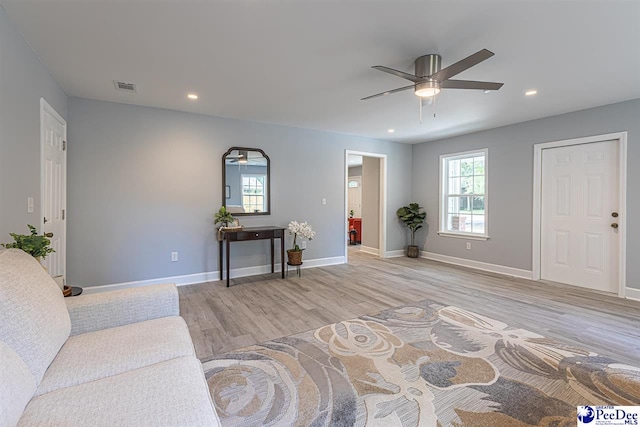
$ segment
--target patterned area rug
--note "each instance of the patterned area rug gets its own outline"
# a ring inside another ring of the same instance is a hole
[[[303,333],[267,342],[222,355],[204,364],[207,381],[223,426],[488,426],[499,427],[542,426],[576,426],[576,405],[640,405],[640,368],[625,365],[585,350],[562,344],[526,330],[511,328],[507,324],[454,307],[426,300],[413,304],[384,311],[379,314],[341,322]]]

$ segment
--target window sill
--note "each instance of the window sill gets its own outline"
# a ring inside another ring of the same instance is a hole
[[[461,233],[455,233],[451,232],[439,231],[437,234],[442,237],[448,237],[464,239],[471,240],[477,240],[484,241],[489,240],[490,237],[487,235],[480,235]]]

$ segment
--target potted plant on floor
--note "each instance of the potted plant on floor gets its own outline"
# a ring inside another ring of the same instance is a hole
[[[397,216],[409,229],[411,233],[411,243],[407,248],[407,256],[413,258],[418,258],[419,254],[419,247],[415,243],[415,235],[416,231],[423,227],[426,217],[426,212],[422,211],[418,203],[411,203],[407,206],[403,206],[397,210]]]
[[[289,265],[302,265],[302,253],[303,249],[300,248],[297,242],[298,237],[307,239],[308,240],[312,240],[315,235],[315,233],[307,222],[298,223],[297,221],[291,221],[288,225],[289,234],[294,236],[292,249],[288,250],[287,251]]]

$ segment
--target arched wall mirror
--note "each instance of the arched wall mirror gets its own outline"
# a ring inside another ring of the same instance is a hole
[[[231,147],[223,156],[223,206],[235,216],[264,215],[270,215],[270,160],[263,150],[253,148]]]

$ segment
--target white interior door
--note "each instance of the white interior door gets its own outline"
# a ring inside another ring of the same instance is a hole
[[[619,237],[617,226],[619,209],[618,190],[618,141],[604,141],[542,150],[541,225],[541,278],[608,292],[617,292],[618,283]]]
[[[42,189],[42,233],[52,233],[51,246],[55,251],[47,256],[43,262],[49,273],[53,277],[61,284],[65,282],[66,274],[66,143],[66,123],[46,101],[42,100],[41,107],[42,169],[41,173]]]
[[[353,177],[349,177],[348,182],[348,211],[354,210],[354,218],[361,218],[362,198],[362,181],[360,176],[355,176]]]

